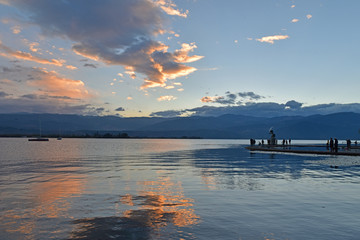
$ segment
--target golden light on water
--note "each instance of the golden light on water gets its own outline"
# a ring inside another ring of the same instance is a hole
[[[24,239],[35,239],[34,232],[38,231],[39,227],[38,223],[39,219],[46,219],[50,218],[57,219],[62,217],[65,218],[71,218],[69,211],[71,204],[69,200],[75,196],[80,195],[83,191],[85,182],[80,175],[59,174],[53,175],[44,174],[36,178],[32,184],[29,184],[29,189],[27,199],[31,199],[28,204],[34,205],[33,206],[21,211],[18,209],[9,209],[4,215],[0,217],[1,221],[6,223],[5,226],[7,227],[6,231],[9,232],[23,234]],[[70,170],[76,171],[77,169],[74,168]]]
[[[138,217],[137,212],[146,213],[141,217],[144,222],[143,224],[156,230],[169,224],[172,224],[179,227],[185,227],[198,224],[200,221],[200,217],[196,215],[193,207],[192,209],[194,200],[185,196],[183,190],[182,183],[179,181],[175,182],[169,177],[160,177],[155,181],[139,181],[137,184],[142,187],[138,196],[127,194],[120,199],[121,203],[130,206],[134,206],[138,205],[137,209],[123,211],[123,216],[129,218]]]

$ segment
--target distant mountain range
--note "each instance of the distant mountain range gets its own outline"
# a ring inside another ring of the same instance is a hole
[[[149,117],[125,118],[113,116],[88,116],[53,114],[29,114],[25,113],[13,114],[0,114],[0,136],[7,136],[13,135],[22,136],[37,135],[41,126],[43,135],[81,136],[87,134],[91,136],[96,133],[107,133],[116,134],[125,132],[131,137],[160,137],[173,138],[189,137],[238,139],[259,138],[267,139],[269,136],[269,129],[273,128],[278,139],[288,138],[295,139],[327,139],[331,137],[336,137],[340,139],[359,139],[360,119],[360,114],[349,112],[343,112],[326,115],[298,116],[288,116],[267,118],[238,115],[224,115],[217,117],[179,117],[171,118]]]

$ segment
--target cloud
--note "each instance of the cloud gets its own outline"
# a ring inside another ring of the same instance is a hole
[[[302,107],[303,103],[298,102],[294,100],[290,100],[292,101],[288,101],[285,105],[285,107],[293,109],[300,109]]]
[[[66,68],[71,70],[75,70],[79,68],[76,67],[71,65],[67,65]]]
[[[53,71],[49,71],[39,68],[28,68],[17,65],[13,67],[4,67],[0,68],[0,88],[7,92],[0,91],[0,113],[7,113],[25,112],[34,113],[51,113],[99,115],[99,107],[93,106],[91,102],[96,101],[96,97],[87,89],[82,81],[66,78]]]
[[[6,5],[10,5],[10,1],[8,0],[0,0],[0,4]]]
[[[37,48],[39,45],[39,43],[35,42],[34,43],[30,43],[29,45],[29,49],[33,52],[37,52],[40,50]]]
[[[64,62],[65,64],[65,60],[59,60],[53,59],[49,60],[44,58],[39,58],[41,57],[34,56],[29,53],[24,52],[20,51],[15,51],[6,46],[0,41],[0,52],[1,50],[0,55],[1,56],[9,58],[13,58],[30,61],[42,64],[45,64],[58,66],[62,67]]]
[[[283,40],[288,39],[290,37],[287,35],[275,35],[273,36],[269,36],[263,37],[259,39],[256,39],[256,41],[269,43],[274,44],[274,41]]]
[[[31,73],[31,75],[34,80],[28,81],[28,85],[37,87],[40,93],[43,93],[50,96],[64,96],[75,99],[84,99],[93,97],[85,87],[85,84],[80,80],[74,80],[67,78],[62,77],[54,71],[48,71],[40,69],[34,69]]]
[[[169,32],[163,27],[168,23],[169,19],[166,14],[187,17],[188,11],[183,12],[177,9],[175,4],[168,0],[159,0],[155,1],[145,0],[123,0],[119,1],[107,0],[100,1],[94,0],[60,1],[22,0],[12,0],[12,5],[28,13],[30,22],[39,26],[45,36],[68,38],[74,42],[72,48],[75,53],[90,59],[103,62],[109,65],[120,65],[133,71],[132,77],[140,73],[144,78],[144,83],[141,88],[158,87],[165,87],[167,80],[189,75],[197,69],[184,64],[199,60],[203,56],[188,56],[196,47],[195,43],[189,44],[183,43],[180,49],[171,52],[167,51],[170,47],[159,41],[155,40],[157,36]]]
[[[0,91],[0,98],[4,98],[11,95],[12,94],[5,93],[7,92]]]
[[[217,99],[222,97],[214,97],[207,96],[203,97],[199,100],[204,103],[209,103],[216,102]]]
[[[96,68],[98,67],[94,64],[91,64],[87,63],[83,65],[85,67]]]
[[[102,114],[105,110],[105,108],[101,107],[97,108],[95,108],[96,113],[98,114]]]
[[[172,101],[178,99],[176,97],[169,95],[165,96],[162,96],[157,99],[159,101]]]
[[[220,104],[227,105],[241,104],[244,99],[248,101],[249,100],[258,100],[264,97],[254,93],[255,92],[246,92],[232,93],[229,91],[228,90],[225,94],[225,96],[216,96],[212,97],[210,96],[206,96],[200,99],[201,102],[206,103],[216,103]],[[242,98],[243,99],[238,99],[238,97]]]
[[[184,115],[185,112],[192,116],[219,116],[227,114],[242,115],[258,117],[268,117],[291,116],[308,116],[318,114],[329,114],[343,112],[353,112],[360,113],[360,103],[344,104],[338,104],[334,103],[326,104],[322,104],[304,107],[301,103],[296,102],[295,100],[291,100],[284,104],[271,102],[257,103],[250,103],[243,105],[214,107],[216,106],[204,106],[196,108],[179,110],[173,110],[157,112],[154,112],[150,115],[156,117],[178,117]],[[293,107],[289,107],[290,104]]]
[[[11,68],[2,68],[2,73],[0,79],[2,84],[4,80],[8,81],[7,91],[11,91],[14,96],[18,96],[21,91],[21,95],[32,96],[28,94],[34,94],[40,96],[46,96],[60,100],[70,100],[68,99],[76,100],[81,99],[85,100],[94,98],[94,94],[86,88],[84,83],[80,80],[75,80],[64,77],[54,71],[50,71],[40,68],[29,68],[18,66]]]
[[[20,26],[15,26],[11,28],[14,35],[15,34],[16,35],[21,33],[21,29],[22,30]]]
[[[290,21],[293,23],[295,23],[299,21],[299,19],[295,19],[295,18]]]
[[[166,117],[164,118],[179,117],[183,112],[184,111],[169,110],[167,111],[163,111],[155,112],[150,114],[151,117]]]
[[[67,114],[92,115],[98,115],[98,112],[96,111],[97,107],[90,104],[71,104],[67,102],[62,101],[58,101],[58,99],[47,98],[45,99],[39,97],[34,99],[26,98],[5,98],[0,101],[0,113],[16,113],[20,112],[37,113],[44,113]]]
[[[313,15],[309,14],[305,16],[308,18],[306,19],[311,19],[313,17],[311,16]]]
[[[118,108],[114,110],[116,111],[124,111],[126,110],[122,107],[118,107]]]
[[[265,97],[254,93],[255,92],[239,92],[238,95],[243,98],[248,98],[252,100],[258,100],[262,98],[266,98]]]
[[[154,3],[158,5],[159,5],[161,9],[165,12],[170,15],[174,15],[186,18],[188,14],[188,11],[182,12],[180,10],[176,9],[176,4],[175,4],[170,1],[160,0],[154,1]]]

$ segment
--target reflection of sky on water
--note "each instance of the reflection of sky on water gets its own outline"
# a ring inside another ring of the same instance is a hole
[[[226,239],[301,239],[297,236],[323,236],[324,232],[328,239],[351,236],[357,232],[360,217],[352,210],[360,207],[360,196],[354,187],[360,183],[360,160],[355,157],[337,157],[264,153],[250,153],[241,146],[235,145],[236,141],[169,140],[153,141],[154,150],[150,150],[152,141],[146,140],[144,151],[136,152],[145,140],[115,141],[65,139],[59,142],[37,145],[13,141],[9,151],[19,150],[11,160],[11,152],[5,153],[6,159],[0,159],[0,188],[1,192],[0,213],[0,239],[108,239],[209,239],[213,238]],[[339,169],[329,168],[336,163]],[[20,149],[21,145],[32,149]]]
[[[188,227],[198,224],[200,217],[195,214],[192,208],[194,200],[184,196],[183,189],[180,182],[174,182],[168,177],[161,177],[155,181],[141,181],[136,184],[142,188],[137,195],[127,194],[120,196],[120,201],[116,202],[117,208],[122,208],[119,204],[128,206],[127,210],[123,211],[122,216],[101,217],[80,219],[73,221],[76,225],[76,229],[72,234],[72,239],[151,239],[159,235],[163,240],[167,234],[172,233],[172,238],[176,234],[183,237],[186,235],[188,240],[190,235],[174,229],[178,227]]]

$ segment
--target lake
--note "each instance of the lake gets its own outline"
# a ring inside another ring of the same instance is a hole
[[[327,239],[360,239],[360,157],[251,153],[244,148],[249,140],[157,139],[64,139],[60,141],[51,138],[49,142],[28,142],[26,138],[0,138],[0,239],[207,239]],[[339,168],[329,168],[336,164]]]

